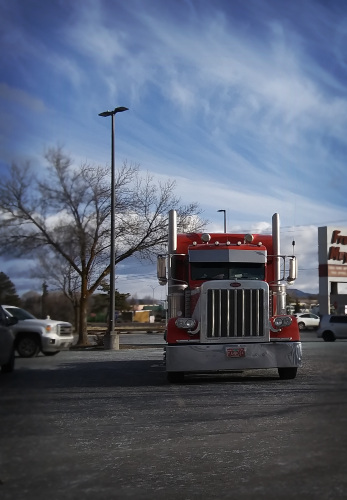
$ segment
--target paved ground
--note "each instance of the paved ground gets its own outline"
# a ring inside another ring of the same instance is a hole
[[[314,332],[307,332],[308,340],[303,339],[304,365],[294,381],[279,381],[276,370],[264,370],[218,376],[190,377],[184,385],[169,385],[166,380],[161,348],[132,348],[116,351],[92,350],[63,352],[51,358],[40,355],[32,359],[17,359],[16,372],[0,378],[0,500],[89,500],[93,499],[172,500],[249,500],[276,500],[280,499],[341,500],[347,498],[347,369],[347,340],[328,344],[316,338]],[[146,334],[137,338],[138,342],[158,339],[155,335]]]

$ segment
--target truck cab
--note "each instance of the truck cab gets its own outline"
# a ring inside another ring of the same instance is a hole
[[[286,279],[285,257],[279,254],[279,219],[276,213],[273,219],[273,235],[208,233],[177,234],[176,214],[169,214],[169,250],[167,255],[158,258],[158,282],[168,285],[169,318],[166,335],[166,367],[169,381],[183,380],[185,374],[192,373],[230,371],[263,368],[277,368],[281,379],[294,378],[301,363],[301,346],[298,326],[295,317],[286,313],[286,281],[292,282],[296,276],[296,261],[294,256],[289,256],[287,270],[289,274]]]

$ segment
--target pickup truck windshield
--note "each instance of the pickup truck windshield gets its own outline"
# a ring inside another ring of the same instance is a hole
[[[35,319],[36,319],[35,316],[31,315],[30,313],[23,309],[15,307],[7,307],[2,309],[13,317],[17,318],[18,320]]]
[[[265,265],[262,263],[227,263],[223,262],[217,263],[203,263],[200,262],[196,263],[191,263],[191,280],[205,280],[203,281],[219,279],[226,280],[230,279],[255,280],[265,280]]]

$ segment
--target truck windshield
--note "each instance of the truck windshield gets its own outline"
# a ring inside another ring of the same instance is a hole
[[[37,319],[35,317],[25,310],[20,308],[14,307],[7,307],[5,308],[4,308],[6,312],[10,314],[13,317],[17,318],[18,320],[35,319]]]
[[[195,262],[190,264],[191,266],[191,280],[203,280],[205,281],[210,280],[221,279],[223,280],[232,279],[265,280],[265,265],[262,263],[237,263],[229,262],[209,263]]]

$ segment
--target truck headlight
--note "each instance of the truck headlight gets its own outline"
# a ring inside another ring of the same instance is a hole
[[[292,318],[289,316],[283,316],[279,317],[276,317],[274,320],[274,325],[278,328],[289,326],[290,326],[292,322]]]
[[[191,329],[195,327],[196,323],[197,322],[193,319],[191,318],[183,318],[181,317],[176,319],[175,324],[178,328],[187,329]]]

